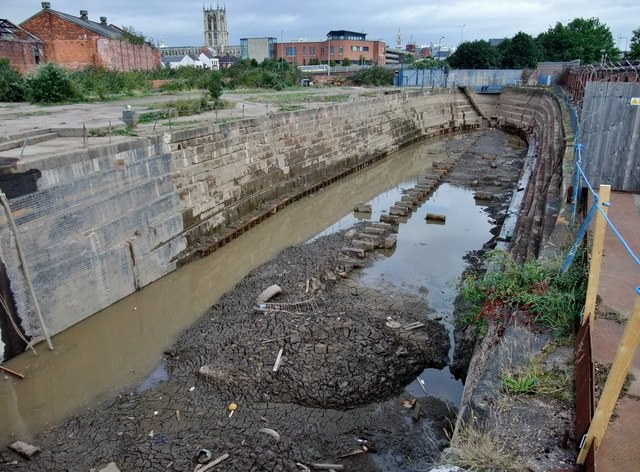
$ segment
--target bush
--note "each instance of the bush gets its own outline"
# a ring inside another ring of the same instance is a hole
[[[211,98],[216,102],[220,99],[223,91],[223,86],[221,74],[217,71],[213,71],[210,75],[208,85],[208,91]]]
[[[26,86],[29,99],[33,102],[54,103],[76,100],[82,97],[67,71],[54,63],[48,63],[43,66],[35,73],[27,77],[26,82]]]
[[[0,101],[13,102],[23,101],[25,97],[25,84],[24,79],[18,71],[12,68],[8,59],[0,59]]]
[[[362,70],[351,80],[357,85],[384,86],[389,85],[393,85],[394,71],[380,66],[375,65],[370,68]]]

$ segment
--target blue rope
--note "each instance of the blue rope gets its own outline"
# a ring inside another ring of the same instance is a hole
[[[616,235],[627,251],[631,256],[634,260],[639,267],[640,265],[640,258],[638,258],[617,229],[610,220],[605,212],[600,205],[596,204],[598,209],[608,224]]]
[[[568,96],[562,91],[563,98],[570,110],[571,123],[574,131],[574,141],[576,148],[576,171],[574,177],[573,205],[571,217],[571,224],[573,227],[577,207],[578,189],[582,178],[595,200],[593,205],[590,209],[566,258],[562,267],[561,272],[566,272],[571,264],[579,246],[594,215],[596,210],[600,212],[609,226],[637,265],[640,267],[640,258],[636,255],[618,230],[608,217],[600,203],[600,196],[594,189],[588,179],[582,167],[582,150],[584,147],[580,142],[580,128],[575,107],[571,104]],[[640,286],[634,290],[640,295]],[[610,202],[602,203],[603,206],[609,206]]]

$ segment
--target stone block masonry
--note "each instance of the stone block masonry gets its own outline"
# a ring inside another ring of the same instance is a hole
[[[174,270],[200,238],[231,224],[285,192],[301,192],[332,176],[394,151],[410,142],[445,132],[480,126],[483,120],[462,92],[456,90],[401,93],[359,101],[178,131],[116,145],[21,161],[0,182],[0,186],[29,181],[9,199],[47,326],[53,335]],[[21,325],[29,337],[39,336],[40,330],[18,259],[15,242],[3,214],[0,218],[0,270],[13,298]],[[510,104],[521,111],[538,105],[540,100],[523,90]],[[494,102],[482,104],[488,109],[498,108],[497,97]],[[38,180],[22,178],[28,172]]]

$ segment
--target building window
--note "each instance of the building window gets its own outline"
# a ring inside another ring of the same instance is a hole
[[[369,51],[369,47],[367,46],[363,46],[362,50],[365,52],[368,52]]]
[[[38,65],[40,61],[40,55],[38,46],[34,45],[33,44],[34,61],[36,65]]]
[[[357,52],[361,51],[361,47],[359,46],[352,46],[351,49],[353,52]]]
[[[306,56],[306,48],[307,47],[303,46],[303,56]]]
[[[295,47],[287,47],[286,50],[286,56],[296,56],[297,54],[297,48]]]
[[[339,53],[341,56],[344,52],[344,48],[341,44],[341,46],[339,46]]]
[[[333,57],[334,53],[334,46],[330,46],[330,55],[332,55]]]
[[[312,47],[308,48],[310,49],[310,56],[315,56],[316,54],[316,47]]]

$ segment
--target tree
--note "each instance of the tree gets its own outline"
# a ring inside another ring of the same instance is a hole
[[[377,65],[375,65],[370,68],[362,70],[355,76],[352,79],[356,85],[365,85],[378,86],[393,85],[394,71]]]
[[[214,101],[217,104],[222,94],[223,90],[223,85],[221,73],[218,71],[211,71],[207,88],[210,96]]]
[[[23,101],[24,99],[24,80],[20,72],[12,68],[8,59],[0,59],[0,101],[12,102]]]
[[[500,45],[507,43],[504,47],[500,48],[502,53],[501,63],[503,68],[521,69],[528,68],[532,69],[536,68],[541,56],[541,53],[538,45],[534,38],[523,32],[519,32],[510,40],[504,42]]]
[[[582,19],[577,17],[565,26],[558,22],[554,27],[539,35],[537,39],[543,50],[543,59],[549,61],[567,61],[579,59],[584,63],[592,63],[599,62],[605,53],[611,59],[617,59],[619,51],[615,47],[613,37],[609,29],[605,24],[601,24],[598,18]]]
[[[346,67],[351,65],[351,60],[347,57],[346,57],[342,60],[342,64],[341,65]]]
[[[629,59],[640,60],[640,27],[633,31],[633,35],[630,42],[630,46]]]
[[[485,40],[479,40],[475,41],[462,43],[455,52],[447,61],[453,68],[472,69],[489,69],[498,67],[500,64],[500,59],[498,51]]]
[[[53,63],[48,63],[38,69],[36,73],[28,76],[26,80],[26,86],[30,100],[33,102],[43,102],[48,103],[63,102],[77,99],[81,97],[78,91],[66,70]]]

